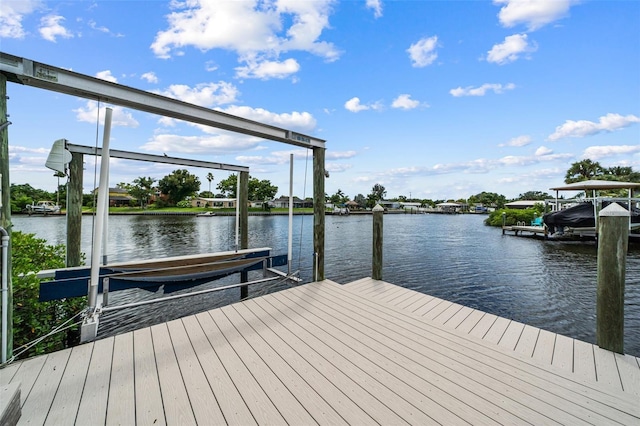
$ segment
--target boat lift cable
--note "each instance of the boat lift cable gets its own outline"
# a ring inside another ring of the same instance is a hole
[[[57,333],[64,331],[68,329],[82,324],[82,321],[72,322],[74,323],[68,324],[86,312],[86,309],[83,309],[67,320],[61,324],[55,327],[47,333],[35,339],[30,342],[26,343],[19,347],[14,350],[13,356],[4,363],[0,365],[2,367],[11,363],[17,359],[21,355],[27,351],[31,348],[44,340],[49,337]]]
[[[301,220],[299,240],[298,261],[298,273],[301,266],[301,260],[302,244],[303,234],[304,220],[305,214],[301,215]],[[303,184],[303,200],[306,200],[307,177],[308,171],[309,149],[306,150],[305,166],[305,170]]]

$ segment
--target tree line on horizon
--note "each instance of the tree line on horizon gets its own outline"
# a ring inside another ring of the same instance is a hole
[[[216,184],[217,194],[212,192],[211,187],[214,177],[212,173],[207,173],[208,190],[200,191],[201,183],[199,178],[185,169],[178,169],[158,180],[151,177],[138,177],[130,183],[119,182],[116,187],[124,190],[135,199],[135,205],[145,208],[153,201],[157,207],[174,206],[190,206],[188,200],[192,197],[215,198],[236,198],[237,184],[237,175],[233,174]],[[640,173],[627,166],[615,166],[607,168],[589,159],[572,163],[565,175],[566,184],[592,179],[616,181],[640,182]],[[503,208],[507,202],[521,200],[541,200],[553,198],[550,194],[540,191],[528,191],[511,200],[498,193],[484,191],[464,199],[441,199],[435,200],[414,198],[401,195],[388,201],[420,203],[421,207],[433,207],[442,202],[454,202]],[[42,200],[58,199],[62,207],[66,207],[66,194],[67,188],[66,184],[59,184],[57,193],[51,193],[44,190],[34,188],[28,184],[10,184],[11,211],[16,213],[24,210],[27,205]],[[339,188],[333,195],[325,194],[325,201],[340,206],[352,201],[362,208],[372,208],[379,202],[386,199],[387,190],[377,182],[366,196],[360,193],[354,196],[353,200]],[[249,176],[248,185],[249,200],[264,202],[273,200],[279,188],[271,184],[269,180],[262,180]],[[88,194],[83,194],[83,206],[93,207],[96,196],[93,192]],[[65,174],[55,173],[58,179]]]

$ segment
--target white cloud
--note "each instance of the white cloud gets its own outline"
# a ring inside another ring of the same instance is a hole
[[[598,123],[585,120],[566,120],[565,123],[557,127],[554,133],[549,136],[547,140],[554,141],[564,138],[571,137],[579,138],[593,135],[604,132],[612,132],[619,129],[627,127],[635,123],[640,122],[640,117],[633,115],[622,116],[619,114],[611,113],[600,117]]]
[[[236,67],[237,77],[242,78],[256,78],[266,80],[272,78],[278,78],[282,79],[298,72],[300,68],[299,63],[294,59],[289,58],[282,62],[265,60],[261,62],[248,61],[246,66]]]
[[[352,164],[345,163],[327,162],[325,165],[325,169],[330,172],[333,173],[339,173],[344,172],[354,167],[353,166]]]
[[[295,111],[290,113],[283,113],[279,114],[271,112],[261,108],[254,108],[246,106],[230,106],[220,110],[227,113],[263,123],[280,127],[304,131],[309,131],[314,129],[316,125],[316,121],[312,114],[305,112],[299,112]]]
[[[239,135],[227,132],[224,132],[216,135],[187,136],[171,134],[156,134],[140,148],[146,151],[159,152],[168,152],[198,154],[220,154],[238,152],[253,149],[263,141],[259,138]]]
[[[532,141],[531,137],[527,135],[522,135],[511,139],[506,143],[497,145],[501,147],[507,146],[518,147],[522,147],[527,145],[531,143]]]
[[[640,153],[640,145],[622,145],[618,146],[594,146],[586,148],[581,157],[594,160],[598,160],[603,158],[615,156],[620,155],[628,155],[636,153]]]
[[[534,155],[538,157],[541,156],[547,156],[553,154],[553,151],[550,149],[544,146],[541,146],[536,150]]]
[[[116,126],[136,128],[140,124],[133,118],[132,114],[123,108],[118,106],[111,106],[112,110],[112,126]],[[98,117],[98,105],[96,101],[87,101],[86,106],[73,110],[76,114],[77,120],[81,122],[95,123]],[[106,105],[102,105],[99,112],[99,116],[102,124],[104,123]]]
[[[154,72],[147,72],[141,75],[141,79],[143,79],[150,83],[158,83],[159,79],[158,78],[155,74]]]
[[[361,104],[359,97],[354,97],[344,103],[344,108],[352,112],[357,112],[365,110],[378,110],[382,109],[382,105],[378,102],[373,103],[369,104]]]
[[[211,107],[235,102],[239,93],[238,89],[231,83],[221,81],[217,83],[202,83],[193,87],[178,84],[169,86],[168,88],[153,92],[165,96],[193,104],[206,107]]]
[[[436,35],[428,38],[424,38],[413,44],[407,50],[411,59],[413,67],[424,67],[433,63],[437,58],[437,54],[435,50],[437,46],[438,38]]]
[[[502,84],[492,84],[486,83],[479,87],[475,88],[471,86],[468,86],[464,88],[460,87],[453,89],[448,92],[455,97],[470,96],[484,96],[487,91],[492,91],[497,94],[501,94],[506,90],[512,90],[516,87],[514,83],[509,83],[503,86]]]
[[[411,95],[407,94],[400,94],[392,103],[392,108],[399,108],[407,110],[416,108],[420,106],[420,102],[416,100],[411,99]]]
[[[578,2],[575,0],[494,0],[494,4],[499,5],[503,5],[498,15],[501,24],[506,27],[512,27],[519,24],[523,24],[527,25],[529,31],[533,31],[562,18],[567,15],[571,6]]]
[[[116,83],[117,83],[117,79],[116,77],[112,75],[110,70],[105,70],[103,71],[97,72],[95,76],[100,79],[111,82]]]
[[[290,155],[293,154],[295,160],[306,160],[308,157],[308,153],[306,149],[293,149],[295,150],[275,151],[271,152],[269,155],[261,156],[239,156],[235,159],[242,164],[247,165],[277,165],[288,164],[290,160]],[[354,151],[348,151],[344,152],[327,152],[326,160],[340,160],[354,157],[357,153]],[[329,169],[328,162],[327,164],[327,169]],[[338,163],[330,163],[334,165]]]
[[[380,0],[366,0],[366,7],[373,10],[375,19],[376,18],[378,18],[382,17],[382,1]]]
[[[218,48],[234,51],[238,54],[240,62],[246,62],[248,67],[240,67],[239,71],[246,73],[253,69],[262,69],[262,62],[279,63],[278,58],[281,53],[291,51],[306,51],[324,58],[328,61],[336,60],[340,53],[332,43],[321,41],[320,37],[324,29],[329,27],[329,17],[332,12],[333,0],[299,1],[283,0],[266,2],[234,1],[229,2],[194,0],[186,2],[171,1],[171,7],[175,10],[167,16],[169,29],[158,32],[150,47],[158,57],[165,58],[184,53],[183,48],[192,47],[204,51]],[[291,70],[292,63],[284,61],[287,71]],[[269,73],[262,73],[260,78],[269,78]]]
[[[57,15],[49,15],[41,18],[39,31],[42,37],[47,40],[52,42],[56,42],[56,37],[68,38],[72,38],[74,35],[61,24],[65,19],[64,17]]]
[[[357,152],[352,150],[348,151],[332,151],[330,150],[326,152],[325,157],[328,160],[334,160],[349,159],[355,157],[357,154]]]
[[[494,45],[487,55],[487,62],[495,63],[502,65],[518,60],[521,54],[533,52],[537,50],[537,45],[529,45],[527,34],[514,34],[516,35],[507,36],[501,44]]]
[[[39,0],[32,0],[10,1],[5,0],[0,2],[0,38],[15,38],[19,39],[25,37],[25,32],[22,23],[23,18],[38,9],[43,3]]]

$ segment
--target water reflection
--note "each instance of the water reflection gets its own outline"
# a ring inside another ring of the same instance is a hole
[[[572,243],[503,236],[500,230],[482,225],[483,216],[463,215],[384,215],[384,279],[398,285],[545,329],[595,343],[596,247],[594,243]],[[231,250],[235,248],[235,217],[149,216],[111,216],[109,227],[109,260],[119,261]],[[326,217],[325,258],[325,274],[328,279],[344,283],[371,275],[372,217],[351,215]],[[239,291],[233,290],[109,314],[100,333],[116,333],[238,301]],[[625,318],[625,351],[640,356],[640,248],[632,245],[627,260]],[[250,216],[249,221],[249,247],[272,247],[277,254],[287,253],[288,218],[281,216]],[[293,270],[298,270],[305,281],[311,281],[313,264],[313,217],[295,215],[293,229]],[[66,240],[64,217],[14,217],[14,229],[33,233],[53,243],[64,244]],[[140,289],[118,294],[116,303],[161,296]],[[90,260],[91,220],[83,220],[83,249]],[[267,285],[250,289],[250,295],[287,288],[285,283],[273,287]],[[224,285],[237,279],[231,277],[205,286]]]

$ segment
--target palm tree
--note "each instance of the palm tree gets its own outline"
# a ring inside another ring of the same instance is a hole
[[[605,170],[600,164],[589,159],[586,159],[578,162],[574,162],[568,170],[565,177],[565,182],[567,184],[596,178],[604,174]]]
[[[206,177],[209,183],[209,191],[211,194],[211,183],[214,179],[213,173],[209,172]]]

